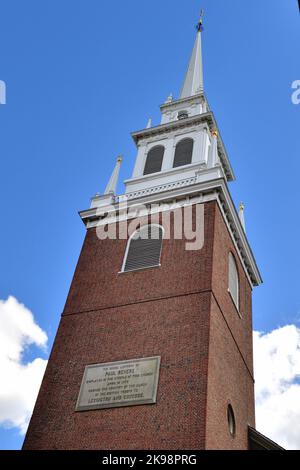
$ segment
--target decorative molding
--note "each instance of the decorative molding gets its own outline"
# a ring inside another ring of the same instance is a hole
[[[204,93],[199,93],[197,94],[189,97],[176,100],[169,102],[163,103],[160,107],[160,108],[162,112],[167,109],[169,108],[178,109],[178,107],[182,107],[183,104],[189,105],[196,104],[201,104],[206,101],[206,97],[205,97]]]
[[[178,207],[183,207],[183,205],[192,205],[206,202],[216,200],[219,206],[224,220],[226,224],[248,279],[251,286],[256,286],[263,282],[252,251],[230,194],[224,177],[202,182],[197,182],[179,186],[177,185],[163,192],[159,191],[148,192],[136,197],[122,199],[123,195],[115,198],[116,206],[96,207],[80,212],[80,216],[87,228],[97,227],[101,218],[100,213],[109,213],[113,210],[117,210],[120,204],[120,212],[122,212],[122,204],[127,204],[130,210],[138,207],[142,205],[160,204],[173,202]],[[118,215],[110,220],[111,223],[126,219],[126,217],[121,220]],[[131,212],[131,218],[138,215]],[[169,206],[167,210],[173,210]]]
[[[131,135],[136,145],[142,140],[148,139],[152,137],[161,136],[172,131],[177,131],[181,129],[190,128],[194,126],[198,126],[205,123],[211,133],[216,128],[218,132],[218,152],[228,181],[232,181],[236,178],[227,155],[227,153],[216,122],[213,112],[209,111],[208,112],[190,117],[182,120],[178,120],[156,126],[150,129],[146,129],[131,133]]]
[[[116,198],[116,202],[118,203],[152,194],[163,192],[177,188],[182,187],[188,186],[197,182],[197,177],[187,178],[182,180],[163,184],[149,188],[144,189],[123,195]]]
[[[144,175],[129,179],[124,181],[125,187],[129,184],[133,184],[142,182],[147,181],[152,181],[155,186],[155,180],[161,180],[161,178],[177,175],[179,176],[187,172],[191,173],[192,171],[194,177],[196,171],[203,168],[203,162],[197,162],[175,168],[168,168],[159,172],[148,175]],[[185,177],[180,179],[186,179]],[[177,181],[181,181],[178,178]],[[175,181],[177,180],[172,180]]]

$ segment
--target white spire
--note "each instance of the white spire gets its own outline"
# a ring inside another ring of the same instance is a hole
[[[152,127],[152,118],[149,118],[147,125],[146,129],[147,128],[148,129]]]
[[[245,232],[246,232],[246,227],[245,223],[244,210],[245,207],[243,202],[240,203],[239,212],[239,216],[241,224]]]
[[[180,99],[189,97],[199,93],[203,93],[204,89],[203,73],[202,52],[202,46],[201,33],[203,29],[202,24],[203,11],[202,10],[200,19],[197,25],[197,34],[192,54],[181,92]]]
[[[116,192],[118,181],[120,171],[120,167],[122,162],[122,156],[119,156],[116,163],[115,167],[113,171],[110,179],[105,190],[105,195],[113,194],[114,196],[116,193]]]

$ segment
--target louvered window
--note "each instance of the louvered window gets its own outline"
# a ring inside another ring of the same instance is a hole
[[[189,116],[187,111],[182,111],[178,112],[178,120],[180,120],[188,118],[188,116]]]
[[[162,247],[163,231],[162,227],[154,225],[148,225],[143,227],[134,234],[130,240],[128,245],[126,257],[124,261],[123,272],[132,271],[152,267],[159,266],[160,262],[161,248]]]
[[[191,164],[192,160],[193,149],[194,143],[193,139],[188,138],[183,140],[182,140],[177,144],[175,152],[174,162],[173,166],[174,168],[186,165]]]
[[[232,253],[229,253],[229,291],[234,302],[237,308],[238,310],[239,308],[239,280],[237,267],[236,262]]]
[[[156,146],[150,150],[147,156],[146,162],[144,170],[144,175],[146,175],[159,172],[161,171],[164,153],[165,150],[163,146]]]

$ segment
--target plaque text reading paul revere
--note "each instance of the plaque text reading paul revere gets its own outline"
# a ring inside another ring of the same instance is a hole
[[[76,407],[76,411],[83,411],[97,409],[156,403],[156,398],[159,374],[160,361],[160,357],[153,357],[102,364],[90,365],[86,366]]]

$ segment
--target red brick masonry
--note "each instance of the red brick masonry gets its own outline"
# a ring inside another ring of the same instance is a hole
[[[254,406],[252,352],[251,289],[216,202],[205,203],[205,243],[202,251],[185,251],[185,240],[163,240],[161,267],[136,272],[119,274],[126,247],[126,240],[98,240],[95,229],[88,229],[50,358],[24,444],[24,449],[213,449],[248,449],[248,425],[254,426]],[[161,366],[157,404],[83,412],[74,412],[85,365],[108,362],[161,355]],[[228,254],[230,250],[236,255],[240,281],[240,317],[228,292]],[[227,416],[227,404],[232,404],[236,419],[236,437],[232,437],[228,431]]]

